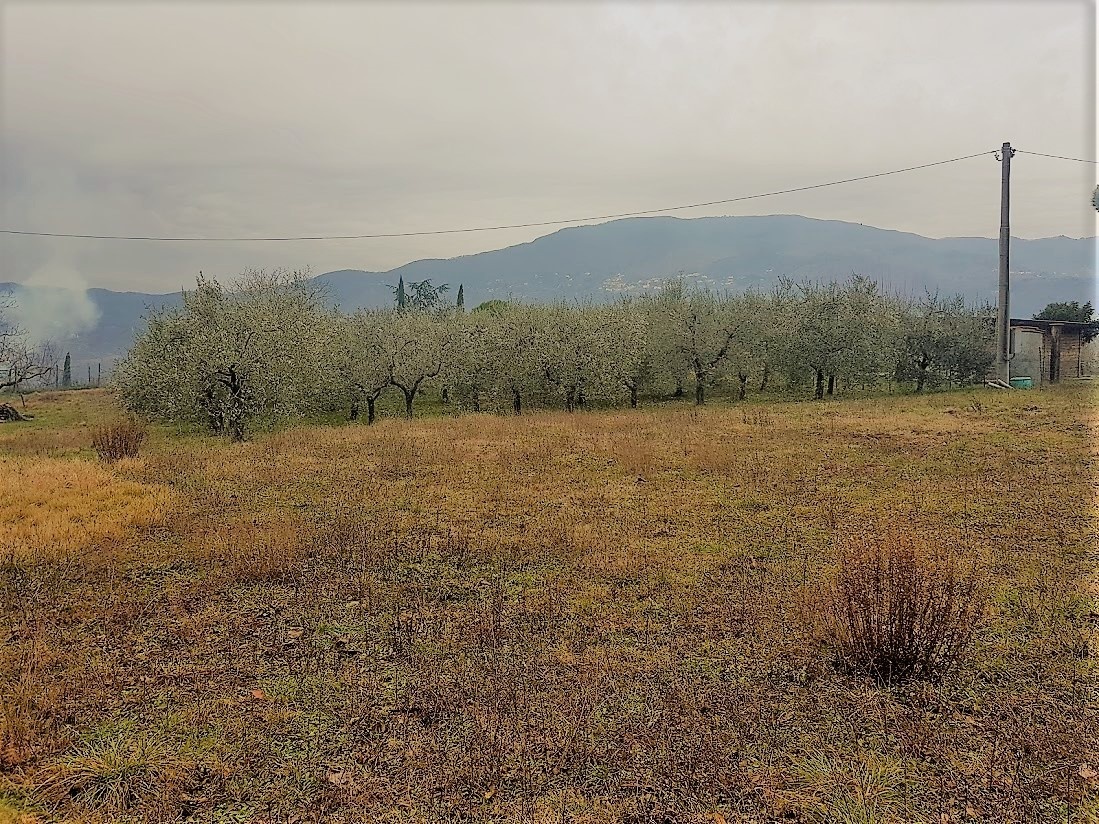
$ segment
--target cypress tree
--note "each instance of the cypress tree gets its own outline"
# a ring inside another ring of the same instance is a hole
[[[63,369],[62,384],[63,387],[68,388],[72,386],[71,365],[71,360],[70,353],[66,353]]]
[[[456,300],[456,305],[458,309],[464,310],[464,285],[460,283],[459,287]]]
[[[399,279],[396,296],[398,310],[404,310],[407,305],[407,298],[403,279],[403,275]]]

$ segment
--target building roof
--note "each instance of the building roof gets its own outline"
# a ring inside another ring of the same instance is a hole
[[[1023,328],[1029,328],[1044,331],[1049,331],[1058,326],[1064,331],[1074,332],[1079,331],[1089,331],[1095,329],[1097,321],[1086,322],[1072,321],[1055,321],[1040,319],[1025,319],[1011,318],[1010,327]]]

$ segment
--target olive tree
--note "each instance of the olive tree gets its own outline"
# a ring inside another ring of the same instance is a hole
[[[948,380],[963,385],[983,382],[994,362],[995,320],[996,308],[988,303],[961,311],[952,312],[948,317],[948,335],[955,342],[950,356],[946,361]]]
[[[367,405],[367,424],[373,424],[376,419],[376,402],[392,382],[391,362],[388,356],[386,345],[395,316],[392,312],[373,310],[361,310],[347,316],[332,312],[326,319],[324,334],[329,373],[333,378],[332,394],[349,409],[348,418],[353,421],[359,419],[363,402]]]
[[[873,379],[890,346],[894,327],[894,318],[873,281],[860,276],[855,276],[843,283],[816,284],[807,282],[797,284],[788,346],[786,352],[791,373],[808,366],[814,377],[814,396],[819,399],[824,397],[827,378],[827,394],[833,395],[837,377]]]
[[[967,305],[962,296],[945,299],[929,296],[908,312],[901,312],[901,333],[898,337],[898,351],[903,356],[899,361],[898,377],[916,380],[915,390],[922,391],[926,383],[972,383],[983,381],[995,358],[995,309],[988,305]]]
[[[737,317],[732,303],[707,290],[695,288],[685,292],[681,300],[667,302],[663,308],[666,313],[667,330],[671,352],[678,357],[678,362],[689,369],[695,380],[695,405],[704,405],[706,389],[713,386],[721,375],[731,349],[746,320]]]
[[[486,312],[459,313],[452,320],[450,353],[444,371],[447,383],[454,387],[459,397],[469,405],[473,412],[480,412],[485,393],[491,390],[496,374],[498,364],[493,352],[494,328],[499,321],[496,315]]]
[[[774,368],[790,361],[789,354],[791,342],[791,329],[795,327],[796,303],[792,282],[781,278],[762,299],[761,314],[759,321],[760,373],[759,392],[767,391]]]
[[[940,298],[938,294],[927,293],[922,299],[898,306],[899,332],[897,339],[897,380],[915,381],[915,391],[922,392],[926,386],[949,382],[965,384],[983,380],[994,359],[993,347],[994,327],[991,321],[993,310],[990,306],[976,307],[967,306],[963,297]]]
[[[609,334],[607,345],[610,370],[628,393],[631,408],[637,408],[640,391],[644,388],[651,388],[660,356],[651,322],[653,301],[625,298],[605,311],[603,322]]]
[[[491,355],[495,365],[495,387],[497,394],[504,396],[516,415],[522,414],[523,400],[540,385],[541,363],[537,351],[544,337],[544,323],[539,308],[519,303],[493,303],[491,311],[496,317],[496,322],[490,325],[488,330]]]
[[[215,401],[215,390],[212,384],[203,382],[198,369],[193,367],[197,345],[195,338],[202,332],[180,308],[151,309],[145,317],[146,328],[137,335],[125,356],[117,363],[111,381],[123,405],[130,410],[149,418],[176,421],[202,420],[212,432],[224,432],[224,416],[222,407]]]
[[[561,397],[567,411],[572,412],[578,406],[584,406],[589,397],[609,397],[623,389],[613,359],[614,332],[617,318],[609,310],[589,304],[573,306],[558,304],[541,308],[539,315],[541,330],[536,349],[541,374],[546,390]]]
[[[195,290],[184,293],[182,308],[149,313],[147,327],[117,369],[115,381],[123,401],[136,411],[163,418],[204,416],[212,430],[227,433],[233,441],[243,441],[249,422],[258,415],[299,414],[313,408],[320,399],[318,375],[322,373],[321,318],[321,294],[303,272],[249,270],[230,288],[200,275]]]
[[[775,331],[772,326],[777,320],[771,302],[768,297],[754,290],[748,290],[743,294],[729,299],[728,309],[737,320],[735,333],[731,341],[727,360],[729,371],[738,380],[738,400],[745,400],[748,380],[754,375],[760,375],[760,385],[765,385],[764,374],[768,366],[768,358]]]
[[[901,328],[898,343],[896,377],[900,381],[915,380],[915,392],[922,392],[929,380],[934,383],[938,377],[940,364],[949,354],[950,344],[946,337],[946,307],[937,294],[928,293],[924,298],[901,306]]]
[[[682,278],[674,278],[663,282],[656,294],[645,299],[643,303],[646,315],[647,342],[650,354],[649,381],[653,388],[664,383],[673,385],[676,398],[684,395],[684,385],[690,373],[690,366],[679,346],[678,326],[688,297],[687,289]]]
[[[385,328],[383,339],[383,348],[390,373],[390,383],[401,391],[404,397],[406,417],[412,419],[414,399],[426,383],[439,376],[447,360],[451,345],[449,315],[442,313],[413,311],[396,314]]]

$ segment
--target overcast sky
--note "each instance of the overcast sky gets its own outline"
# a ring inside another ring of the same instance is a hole
[[[1095,158],[1093,2],[745,2],[519,3],[492,2],[182,3],[11,2],[2,3],[2,228],[73,233],[207,236],[349,234],[410,231],[559,219],[668,206],[817,183],[994,149],[1005,140],[1030,151]],[[68,283],[159,293],[193,284],[198,269],[227,279],[247,266],[386,269],[423,257],[447,257],[511,245],[553,231],[544,229],[433,237],[328,242],[183,244],[0,237],[0,281]],[[880,180],[677,213],[681,216],[795,213],[940,236],[997,234],[1000,168],[990,156]],[[1094,235],[1096,167],[1021,155],[1013,163],[1013,231],[1022,237]]]

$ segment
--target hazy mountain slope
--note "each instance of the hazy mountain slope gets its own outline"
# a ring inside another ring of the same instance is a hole
[[[877,278],[895,288],[919,293],[927,286],[993,300],[995,295],[998,263],[998,241],[986,238],[929,239],[918,235],[835,221],[823,221],[794,216],[682,219],[663,217],[628,219],[605,224],[564,229],[531,242],[499,250],[445,260],[420,260],[383,274],[347,270],[320,276],[340,305],[369,305],[392,297],[384,284],[429,277],[436,283],[465,284],[467,302],[508,295],[543,299],[595,293],[683,272],[701,274],[713,284],[738,288],[751,283],[768,283],[783,274],[796,278],[843,278],[855,271]],[[1050,300],[1088,299],[1095,271],[1095,239],[1013,240],[1014,314],[1031,314]]]
[[[9,292],[14,296],[17,306],[14,319],[20,325],[50,340],[59,361],[63,359],[66,352],[71,353],[74,381],[83,384],[87,378],[87,365],[91,366],[94,377],[99,363],[108,371],[129,346],[134,336],[144,325],[144,318],[149,308],[181,304],[181,293],[151,294],[92,288],[82,293],[67,290],[36,286],[30,289],[18,283],[0,283],[0,292]],[[33,317],[21,316],[20,308],[31,310]],[[81,321],[89,318],[94,319],[90,326]],[[56,316],[43,316],[52,311]],[[71,311],[79,305],[80,312]]]
[[[795,216],[688,218],[659,217],[625,219],[597,225],[566,228],[522,245],[444,260],[419,260],[384,273],[342,269],[316,277],[335,303],[346,309],[390,304],[398,277],[451,284],[451,297],[464,283],[467,308],[490,298],[512,296],[539,300],[607,295],[625,290],[638,291],[654,287],[659,280],[682,272],[712,286],[739,289],[752,284],[767,285],[783,274],[798,279],[837,279],[856,272],[876,278],[892,289],[915,295],[929,289],[995,301],[999,250],[995,238],[933,238],[839,221],[824,221]],[[1012,316],[1029,316],[1051,301],[1094,299],[1095,290],[1095,239],[1057,238],[1012,241]],[[87,295],[98,310],[100,320],[92,329],[57,340],[60,349],[73,352],[74,361],[112,361],[127,348],[148,306],[179,303],[179,293],[162,295],[91,289]]]

